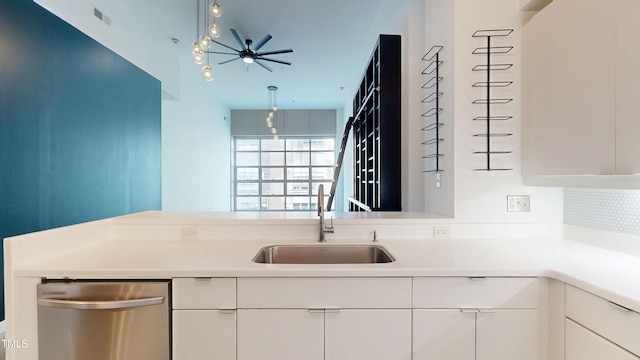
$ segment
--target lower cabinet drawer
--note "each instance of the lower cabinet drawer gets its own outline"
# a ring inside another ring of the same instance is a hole
[[[620,347],[578,324],[570,319],[566,319],[566,355],[565,360],[640,360],[639,358],[626,351]]]
[[[422,277],[414,279],[413,308],[509,308],[532,309],[538,308],[539,298],[539,278],[476,277]]]
[[[311,308],[340,308],[344,309],[353,308],[388,308],[411,308],[411,278],[368,278],[239,278],[237,284],[238,308],[292,308],[306,309]]]
[[[640,357],[640,314],[634,311],[622,307],[605,299],[570,285],[566,286],[566,316],[571,319],[605,338]]]
[[[172,315],[172,347],[173,359],[180,360],[201,359],[236,360],[236,310],[173,310]]]
[[[174,278],[172,281],[172,309],[236,309],[236,278]]]

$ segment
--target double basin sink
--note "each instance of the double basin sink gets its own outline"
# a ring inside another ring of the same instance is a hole
[[[252,262],[270,264],[357,264],[388,263],[396,261],[386,249],[378,245],[347,245],[320,244],[316,245],[274,245],[263,247],[256,255]]]

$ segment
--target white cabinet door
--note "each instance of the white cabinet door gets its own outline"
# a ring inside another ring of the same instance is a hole
[[[624,174],[640,173],[640,141],[637,140],[640,133],[640,101],[638,101],[638,86],[640,82],[640,49],[637,45],[640,34],[640,23],[637,19],[637,15],[640,11],[640,0],[617,0],[618,10],[618,30],[616,65],[617,78],[616,79],[616,173]]]
[[[414,310],[413,317],[413,360],[538,360],[538,310],[483,310],[435,309],[433,310]]]
[[[615,170],[615,160],[616,62],[616,7],[614,2],[598,0],[559,0],[550,3],[524,26],[523,41],[524,45],[523,64],[523,172],[524,176],[547,175],[613,174]],[[635,35],[629,45],[633,47],[637,40]]]
[[[475,313],[471,312],[463,312],[457,309],[452,309],[448,310],[413,310],[413,360],[475,360]]]
[[[407,309],[401,310],[381,310],[367,309],[365,310],[344,310],[336,311],[326,310],[325,315],[325,360],[405,360],[411,358],[411,310]]]
[[[566,356],[565,360],[639,360],[639,358],[576,323],[569,319],[566,319]]]
[[[236,316],[235,311],[205,310],[173,310],[172,338],[173,344],[172,350],[174,359],[181,360],[203,360],[207,359],[236,360]]]
[[[324,360],[324,311],[318,311],[277,309],[269,310],[238,309],[237,318],[237,360]]]
[[[476,315],[476,360],[538,360],[539,345],[538,336],[538,310],[499,310],[488,312],[481,310]]]

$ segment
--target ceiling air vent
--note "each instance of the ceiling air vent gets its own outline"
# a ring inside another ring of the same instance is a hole
[[[111,20],[108,16],[98,9],[94,7],[94,14],[95,16],[106,24],[110,26],[111,24]]]

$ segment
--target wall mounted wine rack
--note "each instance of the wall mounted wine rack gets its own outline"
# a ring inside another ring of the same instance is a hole
[[[513,115],[497,114],[496,109],[512,102],[514,98],[503,98],[492,97],[492,89],[511,87],[514,81],[496,80],[496,73],[507,71],[513,67],[513,63],[496,63],[495,59],[511,52],[514,47],[510,45],[495,44],[513,33],[514,29],[491,29],[489,30],[479,30],[473,33],[473,38],[481,38],[486,42],[486,46],[475,48],[471,54],[485,58],[485,63],[474,66],[472,71],[486,73],[486,80],[473,83],[472,87],[484,90],[481,98],[474,100],[473,104],[478,105],[484,110],[483,114],[472,120],[485,122],[484,131],[473,135],[478,138],[484,138],[485,149],[473,153],[485,156],[485,166],[473,170],[478,171],[506,171],[514,169],[501,167],[495,167],[492,162],[494,155],[511,154],[512,150],[496,150],[492,143],[492,139],[510,137],[514,133],[502,132],[494,132],[492,125],[496,122],[501,122],[511,120]]]
[[[440,68],[443,63],[441,59],[441,51],[444,47],[437,45],[431,47],[427,53],[421,59],[427,63],[422,73],[427,79],[422,87],[425,91],[427,95],[422,102],[427,110],[421,115],[425,122],[425,126],[421,129],[425,134],[422,144],[427,147],[426,154],[422,156],[427,164],[425,173],[438,173],[442,171],[440,159],[443,155],[441,151],[441,142],[445,140],[442,139],[440,130],[443,124],[440,120],[440,114],[443,110],[440,104],[440,100],[443,94],[440,90],[440,86],[443,79],[440,75]]]

